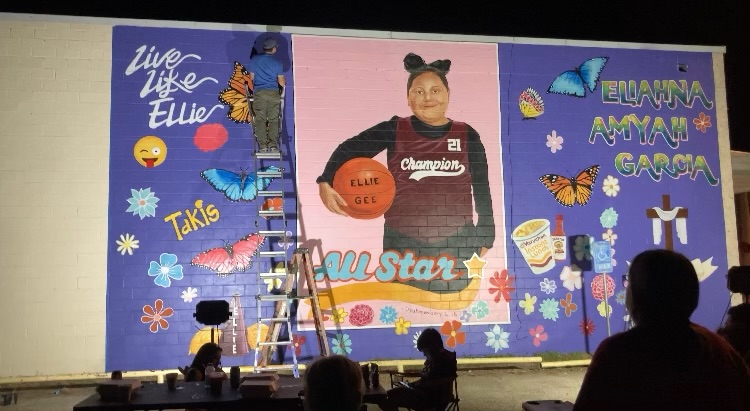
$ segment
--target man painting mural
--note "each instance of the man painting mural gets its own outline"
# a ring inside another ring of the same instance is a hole
[[[261,152],[278,151],[279,129],[280,99],[285,98],[285,80],[282,65],[274,56],[277,51],[277,41],[272,38],[267,38],[263,44],[264,54],[258,55],[251,60],[249,66],[249,72],[253,85],[253,126],[255,137]]]

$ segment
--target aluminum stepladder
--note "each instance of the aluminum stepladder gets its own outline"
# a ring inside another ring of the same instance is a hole
[[[269,330],[265,341],[257,346],[256,352],[258,372],[265,369],[296,368],[296,364],[287,366],[267,366],[270,362],[270,355],[275,347],[293,344],[288,341],[278,341],[282,323],[286,322],[289,328],[289,310],[293,300],[310,299],[318,347],[321,356],[330,356],[330,349],[328,344],[322,319],[317,288],[308,248],[299,248],[294,252],[289,269],[284,273],[278,272],[274,274],[274,279],[284,275],[285,281],[283,295],[270,295],[262,298],[269,300],[276,301],[273,317],[264,320],[270,321]],[[298,295],[293,284],[299,285],[298,278],[304,278],[309,292],[306,296]],[[293,357],[296,362],[296,357],[293,352]]]
[[[270,270],[262,272],[262,264],[257,264],[258,278],[257,277],[258,293],[256,297],[257,317],[257,342],[254,355],[254,372],[258,373],[266,370],[291,369],[295,377],[299,377],[298,362],[294,346],[292,350],[293,364],[270,365],[271,355],[280,346],[292,346],[294,342],[290,313],[293,300],[297,299],[296,290],[298,274],[301,269],[310,292],[309,297],[312,304],[317,338],[321,355],[331,355],[323,326],[314,275],[308,249],[300,249],[296,251],[291,266],[287,258],[287,249],[275,250],[259,250],[258,255],[259,259],[268,259]],[[259,202],[256,220],[256,228],[262,218],[281,218],[282,230],[272,230],[271,220],[265,220],[268,229],[257,231],[261,236],[281,238],[283,244],[287,244],[287,220],[284,208],[284,170],[282,166],[283,156],[281,137],[283,120],[284,98],[280,101],[278,150],[274,152],[262,152],[255,150],[255,174],[258,179],[266,177],[278,178],[281,183],[281,190],[258,190],[258,197],[279,197],[283,200],[281,210],[262,210],[262,202]],[[273,281],[284,279],[280,294],[263,294],[261,285],[265,279]],[[263,316],[263,302],[274,301],[273,315]],[[261,160],[277,161],[278,171],[261,167]],[[287,325],[288,340],[279,342],[279,335],[283,324]],[[266,338],[262,340],[262,326],[268,322]],[[276,269],[272,263],[275,258],[282,266]],[[249,105],[252,100],[248,89],[246,88]],[[253,115],[252,108],[249,115]]]
[[[284,281],[281,294],[263,293],[263,280],[268,279],[273,283],[278,279],[287,278],[289,265],[285,246],[278,250],[272,249],[273,241],[265,241],[256,256],[260,261],[256,265],[257,276],[256,280],[257,286],[256,304],[257,312],[257,331],[254,358],[254,372],[272,369],[292,369],[294,376],[299,377],[298,365],[295,350],[292,350],[293,364],[270,367],[265,359],[260,357],[261,351],[275,351],[276,346],[289,346],[293,344],[293,336],[289,311],[292,300],[292,291],[294,287],[294,281]],[[263,201],[256,201],[257,211],[255,221],[256,228],[260,228],[260,224],[263,220],[266,229],[259,229],[258,234],[262,235],[266,240],[270,237],[281,239],[284,245],[288,244],[286,214],[284,210],[284,192],[285,185],[282,148],[280,143],[283,120],[284,99],[281,97],[279,119],[279,135],[277,139],[277,152],[260,152],[255,133],[254,111],[252,105],[253,99],[246,84],[245,92],[250,106],[249,115],[253,129],[254,169],[258,191],[257,198],[282,198],[281,210],[262,210]],[[280,189],[268,190],[259,185],[262,178],[276,178],[280,183]],[[288,341],[278,341],[278,334],[283,323],[287,324]],[[275,302],[273,315],[264,315],[264,302]],[[266,323],[269,331],[263,340],[262,329]],[[274,269],[274,260],[278,261],[282,268]],[[275,163],[276,169],[270,169],[266,163]],[[268,271],[264,271],[263,259],[267,262]],[[273,221],[281,218],[281,222],[273,227]],[[270,338],[273,331],[275,338]]]

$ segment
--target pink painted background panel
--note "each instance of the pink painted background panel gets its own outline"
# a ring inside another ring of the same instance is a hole
[[[370,220],[358,220],[336,215],[328,211],[321,202],[315,180],[322,172],[333,150],[343,141],[393,116],[408,116],[412,114],[407,103],[406,83],[408,75],[403,66],[403,59],[408,52],[418,53],[427,63],[440,59],[450,59],[452,63],[448,78],[451,96],[447,117],[467,123],[478,132],[486,150],[496,230],[496,239],[493,247],[484,258],[487,262],[481,287],[477,298],[489,302],[494,296],[489,293],[489,277],[506,267],[500,129],[497,46],[493,44],[324,37],[320,36],[293,36],[292,42],[295,67],[295,109],[299,214],[299,245],[312,247],[314,264],[319,265],[322,257],[331,250],[369,252],[373,255],[367,270],[372,272],[378,265],[378,259],[382,251],[383,217]],[[415,313],[426,309],[412,310],[412,324],[437,324],[460,315],[460,311],[426,314]],[[508,323],[509,319],[507,304],[492,304],[487,323]],[[385,151],[373,158],[386,164]],[[393,296],[392,305],[398,304],[398,296]],[[301,304],[300,310],[308,306]]]

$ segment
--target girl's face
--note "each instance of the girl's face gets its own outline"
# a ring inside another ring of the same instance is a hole
[[[408,92],[408,103],[411,110],[418,119],[430,125],[437,126],[446,124],[448,120],[445,114],[447,110],[449,101],[449,91],[438,76],[434,73],[430,72],[426,72],[415,78]]]

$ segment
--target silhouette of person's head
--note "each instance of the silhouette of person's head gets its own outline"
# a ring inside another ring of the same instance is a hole
[[[222,349],[217,343],[209,342],[202,345],[197,352],[191,366],[200,369],[202,373],[206,366],[210,364],[214,366],[220,365]]]
[[[627,307],[636,325],[647,324],[661,324],[666,325],[687,323],[697,306],[699,297],[699,281],[695,270],[691,262],[682,254],[668,250],[656,249],[642,252],[633,259],[629,271],[629,283],[627,291]]]
[[[728,341],[736,351],[742,355],[746,363],[750,367],[750,303],[743,303],[730,308],[727,313],[726,322],[716,331]]]
[[[750,303],[744,303],[731,307],[727,312],[727,326],[737,326],[750,327]]]
[[[444,349],[442,337],[436,329],[432,328],[426,328],[420,335],[417,341],[417,349],[425,354],[428,358]]]
[[[332,355],[315,360],[307,369],[304,375],[304,395],[305,409],[311,411],[358,411],[362,405],[364,390],[364,382],[361,368],[359,364],[341,355]]]

